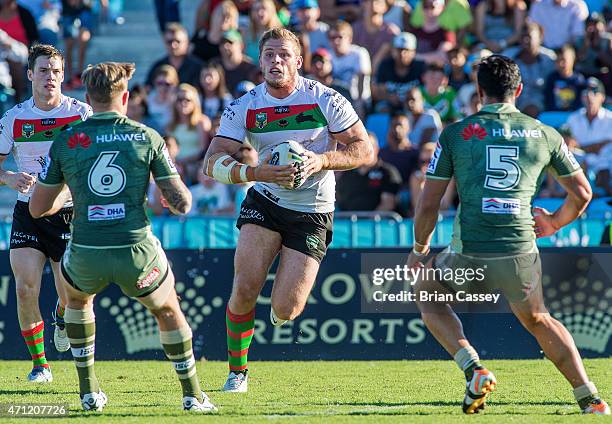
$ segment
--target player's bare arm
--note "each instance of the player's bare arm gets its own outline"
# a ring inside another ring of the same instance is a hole
[[[29,203],[29,208],[31,215],[35,218],[39,218],[52,215],[60,211],[66,202],[70,197],[70,192],[67,186],[63,184],[51,186],[47,185],[37,184],[35,188]]]
[[[538,207],[532,209],[536,214],[534,217],[536,223],[535,228],[537,237],[547,237],[552,235],[560,229],[572,222],[584,212],[588,205],[592,197],[592,189],[583,171],[580,171],[572,175],[568,176],[555,177],[567,193],[564,203],[553,213]]]
[[[426,179],[422,194],[419,199],[416,210],[414,220],[414,235],[415,245],[408,258],[408,266],[412,266],[419,262],[422,256],[429,252],[430,241],[438,219],[440,203],[444,196],[450,180],[444,179]]]
[[[156,184],[160,190],[168,205],[169,210],[176,215],[182,215],[186,214],[191,210],[192,204],[192,197],[191,193],[180,178],[168,178],[156,181]]]
[[[12,189],[22,193],[27,193],[31,187],[36,181],[35,177],[27,173],[23,172],[16,172],[5,170],[3,168],[3,164],[8,156],[0,155],[0,185],[5,185]]]
[[[268,164],[270,157],[264,158],[258,166],[254,167],[238,163],[232,156],[237,153],[242,144],[236,141],[223,137],[216,136],[213,139],[204,160],[206,164],[205,171],[206,175],[219,181],[227,184],[234,183],[241,183],[249,181],[269,182],[284,185],[292,183],[297,169],[289,165],[282,166]]]
[[[354,125],[341,133],[334,134],[334,138],[346,147],[342,150],[326,152],[322,154],[317,154],[307,150],[304,154],[307,158],[304,165],[306,176],[324,170],[350,170],[371,162],[373,151],[367,132],[362,122],[360,121]]]

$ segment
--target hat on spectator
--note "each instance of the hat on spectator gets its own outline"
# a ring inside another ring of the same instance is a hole
[[[318,8],[319,6],[318,1],[316,0],[296,0],[294,1],[296,9],[305,9]]]
[[[604,23],[605,25],[605,19],[603,15],[597,12],[593,12],[587,17],[586,22],[587,24],[593,22],[597,23],[598,22]]]
[[[395,48],[412,50],[416,50],[417,44],[417,40],[415,36],[411,33],[407,32],[402,32],[394,37],[392,45]]]
[[[323,48],[319,48],[315,50],[312,55],[312,57],[313,61],[315,57],[320,57],[327,60],[331,60],[333,58],[332,57],[330,53],[327,49]]]
[[[222,39],[228,41],[232,43],[238,42],[242,42],[243,41],[240,32],[234,29],[230,29],[232,30],[225,31],[222,35]]]
[[[589,77],[586,81],[585,87],[583,91],[583,93],[585,92],[589,92],[600,93],[605,95],[605,88],[602,82],[598,79],[594,77]]]

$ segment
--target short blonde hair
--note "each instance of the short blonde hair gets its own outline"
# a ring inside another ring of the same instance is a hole
[[[271,39],[280,40],[287,40],[292,42],[295,46],[294,50],[297,56],[301,55],[301,50],[302,50],[300,41],[296,35],[288,29],[282,28],[274,28],[265,32],[262,36],[259,43],[259,47],[260,57],[263,50],[263,48],[266,42]]]
[[[134,74],[135,65],[132,63],[104,62],[94,65],[89,65],[82,74],[82,81],[86,88],[88,94],[92,101],[101,104],[109,104],[121,94],[127,90],[128,82]]]

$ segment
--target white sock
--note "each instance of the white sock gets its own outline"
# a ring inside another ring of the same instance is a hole
[[[460,349],[455,353],[454,358],[455,361],[461,370],[464,371],[468,368],[475,363],[479,362],[479,357],[477,353],[473,347],[470,345]]]

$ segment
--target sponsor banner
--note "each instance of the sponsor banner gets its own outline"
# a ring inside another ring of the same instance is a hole
[[[117,203],[119,204],[97,205],[88,205],[88,221],[112,220],[125,218],[125,207],[123,203]]]
[[[408,308],[400,308],[394,313],[384,310],[364,310],[362,302],[376,303],[385,286],[380,281],[404,275],[375,271],[376,267],[386,267],[385,262],[372,262],[373,270],[362,268],[364,255],[390,255],[392,264],[408,253],[404,250],[331,249],[322,263],[315,286],[302,315],[294,321],[274,328],[269,320],[271,286],[275,276],[277,264],[272,267],[264,290],[257,302],[253,343],[249,355],[249,360],[432,359],[451,359],[424,327],[419,314]],[[610,338],[612,331],[611,250],[583,249],[546,249],[542,255],[543,276],[542,287],[550,313],[568,327],[584,357],[609,357],[612,353]],[[233,269],[234,250],[168,250],[167,255],[172,265],[181,306],[193,331],[193,347],[196,359],[204,357],[210,360],[227,360],[225,317],[226,304],[230,294]],[[104,360],[131,359],[165,359],[155,318],[137,302],[124,296],[118,287],[112,285],[95,297],[96,329],[95,359]],[[464,330],[483,358],[542,358],[541,348],[510,312],[490,313],[460,313]],[[29,358],[26,346],[22,341],[18,325],[14,281],[10,271],[9,251],[0,251],[0,360]],[[57,298],[52,279],[52,273],[47,265],[41,286],[40,305],[46,325],[45,337],[47,358],[71,360],[71,352],[58,354],[52,346],[51,314]]]
[[[521,211],[521,206],[520,199],[506,198],[482,198],[482,213],[495,214],[508,214],[519,215]]]

